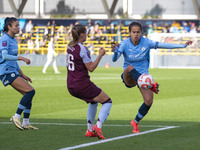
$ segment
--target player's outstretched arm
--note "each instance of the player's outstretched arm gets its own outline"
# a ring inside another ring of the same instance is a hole
[[[180,48],[184,48],[193,43],[191,42],[193,41],[188,41],[184,44],[180,44],[166,43],[158,43],[157,48],[169,49]]]
[[[104,56],[106,52],[104,48],[101,47],[99,50],[99,54],[97,58],[94,62],[85,63],[85,65],[88,70],[88,71],[93,72],[95,70],[103,56]]]

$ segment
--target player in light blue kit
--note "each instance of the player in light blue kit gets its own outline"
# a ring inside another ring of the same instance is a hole
[[[165,48],[169,49],[178,48],[184,48],[193,43],[191,42],[193,41],[188,41],[184,44],[158,43],[160,42],[150,40],[150,39],[142,37],[142,25],[138,22],[132,22],[129,26],[129,30],[130,38],[127,39],[122,42],[121,42],[120,46],[116,44],[117,45],[113,44],[111,46],[114,53],[112,57],[113,62],[117,61],[119,57],[120,57],[122,53],[124,58],[124,63],[123,67],[124,71],[121,76],[122,79],[125,85],[129,88],[134,87],[137,85],[137,81],[140,75],[149,73],[148,72],[150,56],[150,49]],[[134,120],[130,121],[133,128],[133,133],[139,133],[139,128],[138,124],[141,119],[147,114],[153,102],[153,92],[157,94],[158,94],[159,90],[158,87],[158,83],[155,82],[154,86],[149,90],[147,90],[140,88],[139,89],[143,97],[144,102],[139,109],[137,114]]]
[[[35,91],[33,87],[28,83],[28,81],[32,83],[32,80],[22,72],[17,62],[17,60],[21,60],[25,62],[26,64],[30,64],[30,60],[26,58],[20,56],[16,56],[18,55],[18,46],[17,42],[15,38],[14,39],[15,35],[19,33],[19,23],[17,19],[13,17],[9,18],[8,16],[5,20],[4,27],[4,33],[1,38],[0,41],[0,79],[4,85],[4,86],[11,85],[12,87],[23,95],[17,110],[14,116],[10,119],[18,129],[22,130],[29,129],[34,129],[34,130],[38,129],[30,124],[29,119],[32,103],[32,99],[35,93]],[[23,116],[23,125],[20,121],[21,115],[23,111],[24,118]]]

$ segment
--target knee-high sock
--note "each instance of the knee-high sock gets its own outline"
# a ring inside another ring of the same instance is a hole
[[[101,128],[101,125],[104,123],[108,116],[109,115],[112,104],[112,100],[110,98],[104,103],[103,103],[101,108],[99,112],[97,126],[99,128]]]
[[[144,102],[139,109],[135,119],[135,120],[137,124],[148,112],[151,106],[147,106]]]
[[[87,126],[89,131],[92,131],[92,129],[94,122],[97,111],[97,109],[98,103],[94,102],[93,102],[89,104],[87,112]]]
[[[29,123],[29,118],[31,111],[32,102],[30,103],[29,104],[25,110],[23,112],[24,117],[23,118],[23,125],[27,125],[31,123]]]
[[[31,110],[32,102],[30,103],[29,104],[23,112],[24,117],[22,118],[29,118]]]
[[[98,103],[90,103],[88,107],[87,114],[87,122],[93,124],[94,122],[97,111],[97,109]]]
[[[35,94],[35,90],[33,90],[31,91],[26,93],[22,98],[19,105],[17,110],[16,113],[17,114],[21,115],[22,112],[29,106],[32,101],[32,99]]]

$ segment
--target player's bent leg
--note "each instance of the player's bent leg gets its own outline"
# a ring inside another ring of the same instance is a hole
[[[140,91],[143,97],[144,102],[147,106],[151,106],[153,102],[153,92],[149,90],[144,90],[146,89],[139,88]]]
[[[124,82],[126,85],[126,86],[131,87],[133,87],[137,85],[137,81],[136,81],[132,78],[130,74],[131,70],[132,70],[135,68],[131,65],[130,65],[124,70],[123,74],[123,78]]]
[[[16,78],[12,83],[11,86],[22,94],[25,95],[25,93],[31,91],[35,89],[29,84],[27,84],[29,83],[25,81],[22,77],[20,77]]]
[[[97,137],[97,135],[93,133],[92,129],[93,127],[94,122],[97,111],[97,109],[98,103],[96,102],[93,102],[89,103],[89,104],[87,112],[87,126],[88,128],[85,134],[86,137]]]
[[[103,103],[109,99],[109,96],[103,91],[101,91],[101,92],[98,96],[93,99],[94,102]]]
[[[95,102],[99,102],[103,105],[102,106],[99,112],[98,119],[97,123],[96,124],[92,129],[94,133],[98,136],[99,139],[105,139],[105,138],[102,133],[101,128],[102,128],[102,124],[104,123],[108,116],[109,115],[112,104],[112,100],[109,97],[105,92],[101,91],[101,93],[96,97],[94,99]]]
[[[144,90],[146,89],[139,88],[144,100],[144,103],[141,105],[135,118],[132,122],[131,120],[131,126],[133,127],[133,131],[131,132],[135,133],[139,133],[139,124],[138,126],[139,121],[143,119],[143,118],[148,112],[153,102],[153,92],[149,90]]]
[[[133,79],[134,80],[137,82],[139,77],[142,75],[131,65],[127,66],[131,69],[130,74],[130,75]],[[132,68],[133,68],[133,69],[132,70]]]
[[[35,127],[34,128],[31,124],[30,126],[29,119],[30,111],[32,103],[32,98],[34,97],[35,93],[35,92],[34,88],[23,79],[24,78],[19,77],[17,78],[12,82],[11,86],[18,91],[23,95],[24,95],[21,100],[17,110],[15,114],[12,118],[16,118],[19,120],[17,121],[19,125],[19,123],[21,116],[21,115],[24,110],[24,115],[26,120],[28,120],[29,121],[25,124],[24,123],[24,119],[23,121],[23,125],[22,125],[24,129],[39,129]],[[12,122],[16,125],[14,121],[17,119],[12,119]],[[27,126],[25,128],[24,124],[25,125]],[[21,125],[21,122],[20,123]]]

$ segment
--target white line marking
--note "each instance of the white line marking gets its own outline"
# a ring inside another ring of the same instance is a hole
[[[87,126],[87,124],[78,124],[64,123],[36,123],[32,122],[31,124],[47,125],[61,125],[66,126],[64,125],[69,126]],[[151,128],[157,127],[158,128],[169,127],[169,126],[155,125],[140,125],[140,127],[153,127]],[[125,128],[125,126],[129,127],[132,125],[119,125],[107,124],[102,125],[105,126],[117,126],[121,127],[124,126]],[[10,124],[13,122],[0,122],[0,124]]]
[[[141,132],[139,133],[126,135],[112,138],[108,139],[95,142],[88,143],[75,146],[63,148],[58,150],[67,150],[76,149],[78,148],[85,147],[89,146],[103,143],[112,141],[122,139],[131,137],[140,135],[144,134],[148,134],[148,133],[160,131],[179,127],[181,126],[169,126],[153,125],[140,125],[140,127],[157,127],[160,129],[155,129],[147,131]],[[86,126],[86,124],[79,124],[63,123],[32,123],[32,124],[49,125],[58,125],[75,126]],[[104,124],[104,126],[109,126],[130,127],[130,125],[116,125],[108,124]],[[11,122],[0,122],[0,124],[11,124]]]
[[[168,126],[168,127],[156,129],[142,132],[133,134],[126,135],[112,138],[108,139],[102,140],[95,142],[88,143],[74,146],[70,147],[62,148],[58,150],[70,150],[80,148],[94,145],[108,142],[121,139],[127,138],[140,135],[146,134],[159,131],[170,129],[180,127],[178,126]]]

